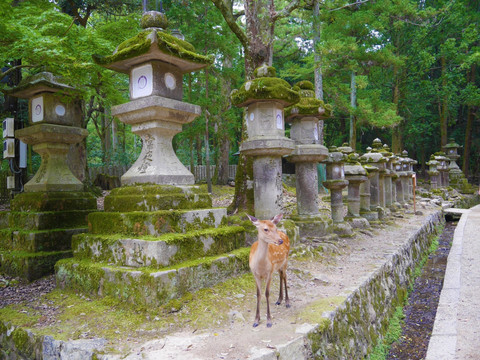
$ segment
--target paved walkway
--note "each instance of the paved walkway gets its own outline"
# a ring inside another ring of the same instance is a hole
[[[463,213],[455,231],[453,242],[448,259],[443,288],[441,294],[432,335],[430,341],[426,360],[462,360],[469,359],[476,360],[480,359],[480,204]]]

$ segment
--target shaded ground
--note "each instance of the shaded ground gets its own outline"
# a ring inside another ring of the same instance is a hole
[[[407,359],[411,360],[424,359],[426,355],[430,338],[434,324],[438,304],[441,291],[449,253],[456,223],[447,223],[444,231],[439,238],[439,246],[435,253],[431,254],[422,271],[421,275],[416,279],[413,290],[409,297],[408,304],[404,309],[405,316],[402,334],[399,340],[392,345],[387,359]]]

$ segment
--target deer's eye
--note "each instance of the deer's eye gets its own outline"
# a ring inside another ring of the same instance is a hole
[[[264,228],[264,231],[267,232],[269,231],[268,228]]]

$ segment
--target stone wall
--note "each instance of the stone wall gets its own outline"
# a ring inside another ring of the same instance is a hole
[[[312,329],[308,334],[306,343],[308,358],[321,359],[362,359],[370,353],[379,338],[385,334],[389,320],[396,307],[403,304],[409,286],[413,280],[414,269],[421,260],[427,254],[432,241],[444,222],[443,213],[439,211],[429,216],[422,227],[413,234],[404,245],[385,262],[383,266],[362,283],[336,310],[326,315],[328,320]]]

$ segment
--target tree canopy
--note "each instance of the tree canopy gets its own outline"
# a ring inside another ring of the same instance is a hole
[[[339,145],[347,141],[362,152],[377,137],[390,144],[396,152],[405,149],[424,166],[430,154],[440,150],[451,136],[464,147],[463,170],[468,174],[478,175],[480,171],[480,131],[478,110],[480,105],[479,75],[480,49],[480,4],[474,0],[364,0],[360,1],[328,0],[267,0],[257,1],[211,0],[165,0],[149,2],[149,9],[162,6],[170,22],[169,31],[178,28],[201,55],[214,55],[215,61],[209,68],[184,77],[184,100],[202,106],[203,114],[176,136],[174,144],[179,158],[187,165],[205,164],[207,147],[211,155],[209,161],[222,169],[229,163],[235,163],[242,134],[242,111],[231,106],[229,93],[251,77],[253,68],[265,62],[277,68],[277,75],[292,84],[301,80],[315,81],[315,71],[320,71],[321,81],[316,90],[333,109],[333,116],[325,122],[324,139],[326,145]],[[49,71],[64,78],[70,84],[81,90],[84,102],[84,125],[90,132],[86,142],[87,161],[89,166],[132,163],[141,148],[138,137],[110,115],[110,107],[128,100],[128,77],[103,68],[92,61],[92,54],[109,55],[121,42],[138,34],[142,7],[141,0],[120,1],[72,0],[2,0],[0,4],[0,61],[2,69],[0,89],[11,87],[22,77],[42,71]],[[0,97],[3,116],[17,115],[5,97]],[[221,183],[227,182],[223,171],[214,178]]]

